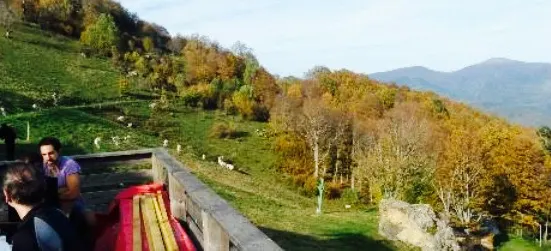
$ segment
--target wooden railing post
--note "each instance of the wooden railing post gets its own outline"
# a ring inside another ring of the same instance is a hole
[[[192,174],[191,170],[175,159],[164,149],[155,149],[152,158],[152,172],[155,181],[164,183],[168,187],[171,211],[174,217],[186,225],[200,250],[211,251],[245,250],[282,251],[280,247],[257,228],[245,217],[234,209],[224,200]]]
[[[186,203],[186,195],[184,187],[180,184],[177,181],[171,173],[167,176],[169,181],[168,186],[170,202],[170,209],[174,217],[185,222],[187,214]]]
[[[203,231],[204,245],[203,247],[205,251],[229,251],[230,243],[228,234],[212,216],[208,212],[202,211],[203,227],[202,225]]]

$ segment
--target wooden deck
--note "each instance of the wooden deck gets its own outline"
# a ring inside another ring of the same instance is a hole
[[[72,156],[82,167],[81,183],[83,196],[88,206],[98,212],[104,212],[118,193],[126,187],[153,182],[162,182],[167,188],[169,192],[171,212],[180,222],[193,238],[199,250],[215,251],[238,250],[283,250],[247,219],[193,175],[191,170],[171,156],[162,148],[131,151],[113,152]],[[7,220],[7,209],[4,203],[0,203],[0,223]],[[0,169],[10,163],[11,162],[0,162]]]

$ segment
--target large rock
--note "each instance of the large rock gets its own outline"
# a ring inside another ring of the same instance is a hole
[[[405,202],[391,199],[380,201],[379,210],[380,215],[379,224],[379,233],[387,239],[398,240],[422,248],[422,250],[434,250],[434,239],[432,235],[428,233],[433,228],[436,217],[430,206],[418,204],[419,205],[411,205]]]
[[[459,246],[457,243],[452,229],[448,226],[447,221],[438,219],[430,206],[425,204],[416,204],[412,205],[398,200],[389,199],[380,201],[379,208],[379,233],[384,237],[388,239],[401,241],[420,248],[424,251],[448,250],[453,251],[460,250]]]

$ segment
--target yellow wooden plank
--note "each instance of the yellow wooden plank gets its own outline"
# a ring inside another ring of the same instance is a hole
[[[155,208],[155,196],[152,194],[146,194],[145,213],[146,219],[148,223],[150,230],[152,242],[152,246],[150,246],[150,251],[166,251],[163,241],[162,235],[159,227],[159,223],[157,220]]]
[[[178,246],[175,239],[174,234],[170,225],[164,204],[162,198],[160,191],[154,200],[155,202],[155,207],[157,214],[157,218],[159,222],[160,227],[166,249],[170,251],[178,251]]]
[[[146,214],[147,214],[146,197],[144,196],[140,196],[140,207],[143,221],[144,225],[144,230],[146,235],[147,243],[150,251],[151,249],[152,251],[153,244],[152,235],[150,226],[150,222]]]
[[[140,208],[140,196],[134,196],[133,199],[132,207],[133,217],[132,227],[133,239],[133,251],[141,251],[142,249],[141,225]]]

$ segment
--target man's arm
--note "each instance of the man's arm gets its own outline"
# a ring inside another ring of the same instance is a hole
[[[60,201],[61,200],[73,200],[77,199],[80,195],[80,176],[78,173],[74,173],[69,175],[66,177],[66,188],[60,188],[58,191]]]

